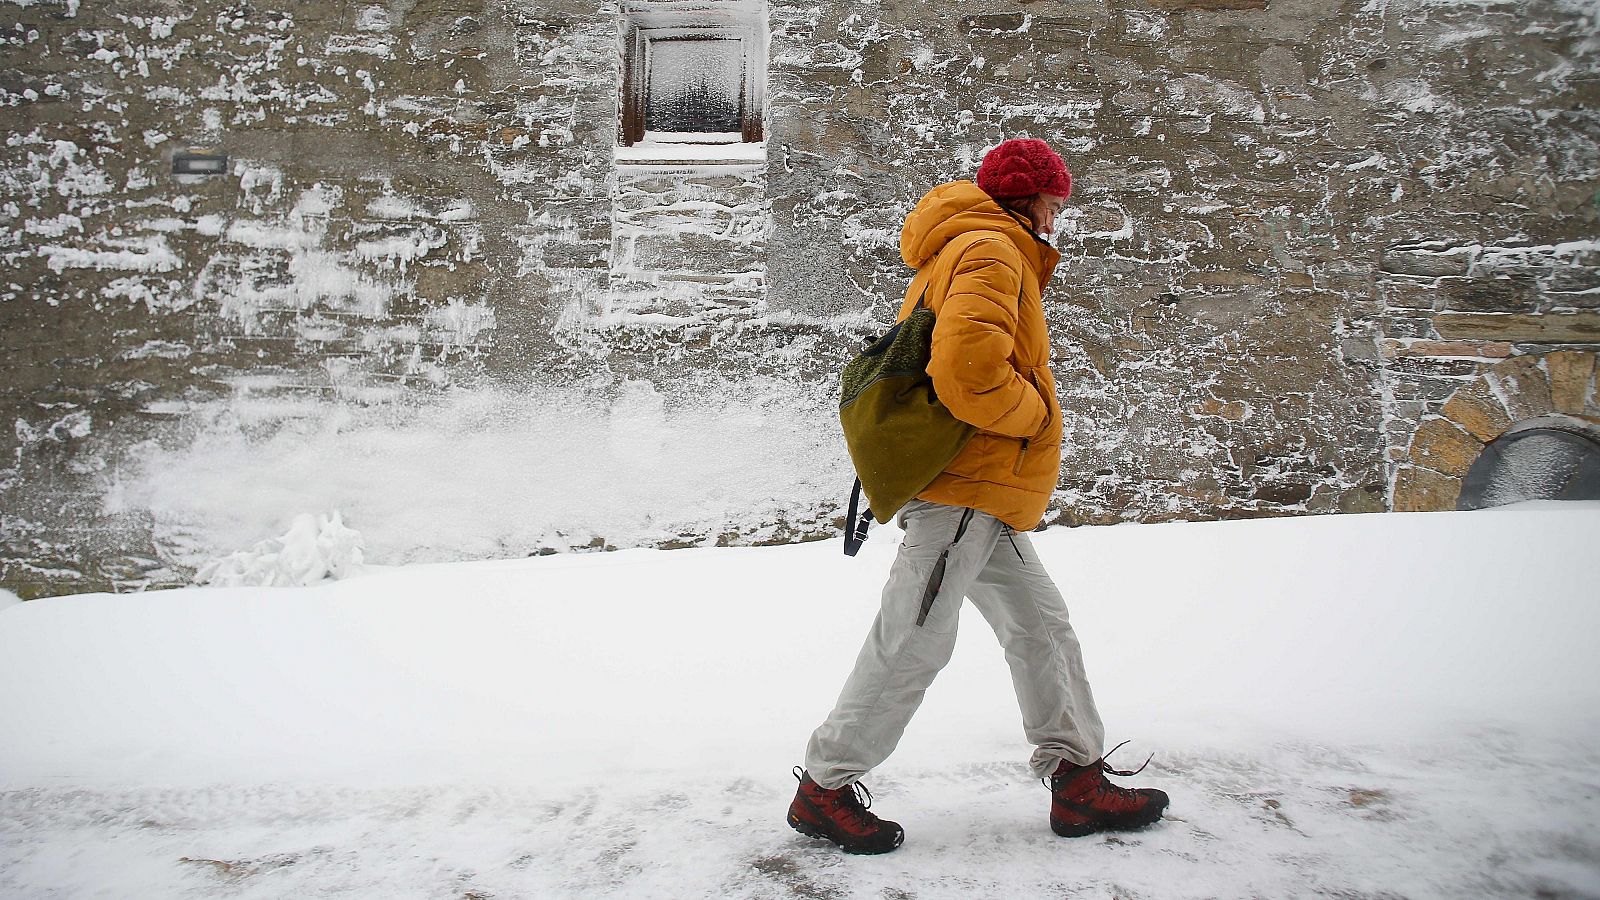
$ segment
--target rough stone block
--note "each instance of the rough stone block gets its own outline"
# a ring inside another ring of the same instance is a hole
[[[1395,401],[1391,406],[1390,412],[1397,419],[1408,421],[1418,421],[1427,411],[1427,405],[1418,401]]]
[[[1455,278],[1442,280],[1439,291],[1445,309],[1450,311],[1503,313],[1510,312],[1530,313],[1537,309],[1540,299],[1539,287],[1533,279],[1526,276],[1502,277]]]
[[[1407,466],[1400,469],[1396,475],[1392,507],[1395,512],[1414,512],[1452,510],[1456,508],[1461,488],[1461,479],[1427,469]]]
[[[1323,496],[1320,492],[1309,509],[1314,512],[1321,512],[1325,511],[1352,514],[1372,513],[1385,511],[1383,501],[1383,486],[1381,482],[1373,481],[1339,492],[1332,497],[1326,506],[1315,501]]]
[[[1440,411],[1442,415],[1454,422],[1481,441],[1488,443],[1503,434],[1513,421],[1490,386],[1485,381],[1476,381],[1459,390],[1446,402]]]
[[[1257,485],[1251,498],[1260,502],[1291,507],[1298,506],[1305,503],[1313,493],[1314,485],[1298,480],[1274,480]]]
[[[1024,13],[1015,13],[989,14],[968,16],[961,18],[961,26],[964,31],[977,30],[1008,32],[1013,32],[1019,30],[1027,19]]]
[[[569,243],[549,242],[542,248],[541,259],[546,268],[559,269],[582,268],[606,268],[609,264],[609,248],[602,244]]]
[[[1554,410],[1548,377],[1540,363],[1540,357],[1524,356],[1499,364],[1486,377],[1498,390],[1501,398],[1514,422],[1546,415]]]
[[[721,238],[716,235],[689,232],[681,234],[643,234],[634,241],[633,256],[634,269],[645,271],[676,271],[719,272],[736,271],[754,266],[755,257],[751,246],[735,241]]]
[[[1096,22],[1087,18],[1063,17],[1039,17],[1034,20],[1030,32],[1036,42],[1042,44],[1057,44],[1078,45],[1088,41],[1096,27]]]
[[[1360,360],[1364,361],[1375,360],[1378,355],[1378,349],[1371,339],[1364,338],[1346,338],[1339,341],[1340,352],[1343,358],[1348,361]]]
[[[1484,447],[1485,443],[1446,418],[1432,418],[1422,423],[1412,441],[1410,456],[1413,461],[1429,469],[1462,478]]]
[[[1480,364],[1470,359],[1443,358],[1427,356],[1400,356],[1390,361],[1386,367],[1390,372],[1403,373],[1433,378],[1465,378],[1478,374]]]
[[[1579,266],[1575,265],[1558,271],[1551,277],[1546,285],[1547,296],[1555,294],[1564,295],[1559,299],[1570,304],[1586,293],[1590,296],[1590,302],[1595,302],[1594,295],[1600,292],[1600,266]]]
[[[1417,317],[1386,317],[1383,321],[1383,331],[1390,338],[1429,338],[1434,330],[1432,319]]]
[[[1458,342],[1418,340],[1414,341],[1385,341],[1385,356],[1446,357],[1476,359],[1504,359],[1511,355],[1512,345],[1506,342]]]
[[[1545,365],[1548,372],[1552,405],[1556,411],[1572,415],[1582,415],[1594,399],[1594,376],[1597,362],[1600,358],[1596,354],[1573,351],[1560,351],[1544,356]]]
[[[1401,248],[1386,250],[1381,257],[1380,271],[1392,274],[1426,277],[1465,276],[1469,270],[1471,260],[1466,252],[1443,252],[1429,249]]]
[[[1434,318],[1434,327],[1440,336],[1449,340],[1495,340],[1519,342],[1566,343],[1600,343],[1600,311],[1583,311],[1569,314],[1442,313]]]
[[[1153,8],[1175,12],[1193,10],[1216,11],[1246,11],[1267,9],[1269,0],[1150,0],[1150,4]]]
[[[1438,300],[1438,293],[1434,285],[1405,280],[1397,280],[1381,285],[1381,295],[1384,305],[1392,309],[1411,310],[1433,310]]]
[[[1251,412],[1249,404],[1241,401],[1225,401],[1215,398],[1207,398],[1191,407],[1191,414],[1199,416],[1208,416],[1221,418],[1233,422],[1239,422],[1249,418]]]
[[[1269,283],[1269,279],[1265,276],[1253,273],[1236,271],[1212,271],[1208,272],[1197,272],[1191,275],[1186,281],[1192,285],[1209,287],[1213,286],[1230,287],[1261,286]]]

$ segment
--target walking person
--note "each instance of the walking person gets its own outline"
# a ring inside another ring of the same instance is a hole
[[[1061,158],[1042,140],[1013,138],[987,152],[973,181],[944,184],[926,194],[905,220],[900,243],[903,261],[918,270],[898,317],[904,319],[922,301],[936,314],[928,372],[941,403],[977,431],[951,464],[896,515],[905,535],[883,591],[879,613],[831,714],[811,736],[788,818],[791,827],[855,853],[883,853],[901,846],[903,829],[871,812],[860,779],[891,754],[932,681],[952,655],[962,598],[970,598],[996,633],[1009,664],[1027,738],[1034,746],[1030,768],[1051,786],[1050,826],[1062,837],[1148,825],[1159,819],[1169,800],[1160,790],[1122,788],[1105,777],[1116,772],[1104,761],[1103,732],[1062,596],[1043,567],[1026,532],[1039,524],[1059,476],[1063,424],[1055,389],[1042,294],[1060,257],[1048,239],[1071,191],[1071,177]],[[941,580],[934,584],[939,559],[946,559]]]

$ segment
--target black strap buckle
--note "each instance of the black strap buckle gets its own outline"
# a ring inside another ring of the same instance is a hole
[[[865,511],[859,512],[862,487],[860,480],[856,478],[852,490],[845,523],[844,544],[844,554],[853,558],[867,539],[872,516],[870,507]]]

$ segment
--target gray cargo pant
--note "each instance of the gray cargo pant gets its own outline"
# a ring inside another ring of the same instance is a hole
[[[997,635],[1010,668],[1027,740],[1036,746],[1029,763],[1036,776],[1045,777],[1065,758],[1074,764],[1089,764],[1103,755],[1103,728],[1086,678],[1079,644],[1069,622],[1064,600],[1041,563],[1026,534],[1011,532],[997,518],[979,511],[913,500],[896,517],[905,534],[883,592],[880,611],[832,713],[809,739],[804,765],[815,783],[832,790],[856,781],[892,754],[930,684],[952,655],[963,596],[971,599]],[[949,550],[942,580],[921,625],[917,625],[939,557]],[[964,515],[966,528],[956,540]]]

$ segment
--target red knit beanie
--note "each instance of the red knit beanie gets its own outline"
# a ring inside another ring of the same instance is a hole
[[[1042,139],[1023,138],[1004,140],[984,156],[976,175],[976,184],[994,199],[1010,199],[1024,197],[1043,192],[1065,197],[1070,195],[1072,179],[1063,160]]]

